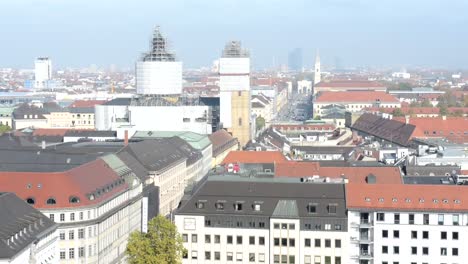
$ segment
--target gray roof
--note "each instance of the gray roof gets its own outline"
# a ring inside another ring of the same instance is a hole
[[[103,131],[85,130],[70,130],[66,131],[64,136],[67,137],[81,137],[85,138],[90,137],[117,137],[117,132],[115,131]]]
[[[0,206],[1,210],[0,217],[0,259],[11,259],[30,245],[43,237],[54,231],[57,227],[57,225],[44,215],[32,207],[12,193],[0,193]],[[10,239],[15,236],[18,233],[18,239]]]
[[[101,105],[107,105],[122,106],[126,106],[130,105],[131,101],[131,98],[115,98],[115,99],[108,101]]]
[[[93,107],[70,107],[69,110],[71,113],[75,113],[79,114],[83,113],[88,114],[94,114],[95,112],[95,108]]]
[[[67,143],[49,146],[44,149],[35,145],[21,137],[17,138],[9,135],[0,136],[0,171],[46,172],[55,172],[68,170],[75,167],[91,161],[109,153],[114,153],[123,147],[122,143],[93,142],[79,143]]]
[[[354,150],[354,146],[291,146],[291,149],[293,149],[310,154],[339,154],[343,155],[348,153]]]
[[[456,184],[452,177],[442,176],[406,176],[402,178],[405,185],[406,184],[414,184],[433,185],[452,185]]]
[[[406,175],[411,176],[449,176],[452,174],[459,174],[461,169],[459,166],[447,165],[429,165],[427,166],[407,166],[406,169]]]
[[[358,131],[383,139],[387,141],[395,143],[402,146],[407,146],[409,145],[412,134],[416,127],[412,124],[408,124],[395,120],[383,118],[369,113],[364,113],[358,118],[351,128]]]
[[[130,142],[121,152],[127,152],[131,155],[148,171],[154,171],[158,172],[169,168],[181,162],[185,162],[187,158],[182,151],[181,151],[176,147],[170,141],[166,139],[153,139],[149,140],[145,140],[137,142]]]
[[[192,198],[181,206],[177,213],[181,215],[238,215],[261,216],[273,217],[281,215],[283,217],[323,217],[346,218],[345,197],[345,190],[343,184],[331,183],[301,183],[299,178],[254,178],[235,176],[209,176],[206,181],[203,181],[196,190]],[[309,203],[316,204],[317,208],[317,212],[312,215],[307,212],[307,207]],[[327,209],[330,204],[335,204],[337,209],[335,214],[329,214]],[[236,211],[234,207],[234,203],[244,203],[242,211]],[[217,210],[214,205],[219,202],[225,203],[224,210]],[[199,210],[196,205],[198,201],[205,201],[205,207]],[[261,211],[255,211],[253,205],[257,203],[261,204]]]
[[[275,217],[284,218],[295,218],[299,217],[297,204],[295,200],[279,200],[273,213],[274,218]]]

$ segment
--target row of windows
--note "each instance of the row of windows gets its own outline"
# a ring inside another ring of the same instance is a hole
[[[69,216],[69,221],[82,220],[84,220],[84,212],[79,212],[78,215],[78,219],[75,218],[76,214],[74,213],[70,213]],[[59,216],[59,220],[60,222],[64,222],[66,220],[65,215],[65,213],[61,213]],[[49,218],[53,221],[55,221],[55,215],[53,214],[49,214]],[[90,219],[91,217],[91,211],[88,211],[87,219]]]
[[[84,239],[85,237],[85,229],[81,228],[83,229],[78,229],[78,239]],[[68,239],[70,240],[74,240],[75,238],[75,234],[74,230],[70,230],[69,233]],[[60,232],[59,236],[60,238],[60,240],[65,240],[65,232]]]
[[[205,243],[211,243],[220,244],[221,242],[221,236],[219,235],[205,235]],[[256,240],[256,239],[255,236],[249,236],[249,245],[256,245],[257,240],[258,245],[265,245],[265,237],[261,236]],[[227,235],[229,236],[226,236],[226,243],[229,244],[233,244],[235,238],[231,235]],[[243,244],[243,236],[236,236],[235,243],[239,245]],[[191,242],[194,243],[198,243],[198,235],[196,234],[192,234],[191,237]],[[182,238],[183,242],[188,242],[188,234],[182,234]]]
[[[312,260],[312,256],[307,255],[305,256],[304,257],[304,263],[307,264],[321,264],[323,263],[328,264],[332,264],[332,257],[330,256],[325,256],[324,258],[324,262],[322,262],[322,257],[320,256],[314,256],[313,259],[313,263]],[[335,258],[334,256],[334,264],[342,264],[340,256],[336,256]]]
[[[441,231],[440,234],[440,239],[443,240],[447,240],[448,238],[448,232],[444,231]],[[393,238],[400,238],[400,231],[398,230],[393,230]],[[425,239],[429,239],[429,231],[422,231],[422,238]],[[418,237],[418,232],[416,231],[411,231],[411,239],[417,239]],[[459,238],[459,233],[457,232],[452,232],[452,239],[454,240],[458,240]],[[389,237],[389,233],[388,230],[382,230],[382,236],[383,238],[387,238]]]
[[[332,244],[332,240],[330,239],[324,239],[324,247],[327,248],[331,248]],[[319,248],[322,246],[321,239],[314,239],[314,247]],[[307,247],[311,247],[311,242],[312,240],[308,238],[307,237],[304,241],[304,246]],[[341,248],[341,241],[340,239],[336,239],[334,240],[335,248]]]
[[[69,248],[68,251],[68,259],[75,259],[75,248]],[[78,258],[82,258],[85,257],[85,247],[79,247],[78,250]],[[61,250],[60,253],[60,259],[62,259],[62,260],[67,258],[67,255],[65,250]],[[92,255],[91,246],[89,246],[89,248],[88,255],[90,256]]]
[[[80,201],[80,199],[78,197],[74,196],[70,196],[69,198],[69,202],[73,204],[79,203]],[[54,205],[57,203],[55,198],[51,197],[47,199],[46,202],[47,205]],[[26,200],[27,203],[30,204],[34,205],[36,201],[34,197],[28,197]],[[32,188],[29,186],[28,184],[28,188]]]
[[[241,252],[236,252],[235,254],[232,252],[226,252],[226,261],[243,261],[243,253]],[[214,252],[209,251],[205,251],[204,258],[204,260],[213,260],[220,261],[221,259],[221,252],[216,251]],[[263,263],[265,262],[265,254],[263,253],[259,253],[258,255],[255,253],[250,253],[249,252],[248,257],[249,262],[253,262],[257,261]],[[195,260],[199,259],[198,252],[199,251],[193,250],[192,249],[190,256],[191,259]],[[183,256],[184,260],[189,258],[188,253],[189,252],[184,252]]]
[[[452,217],[452,224],[455,225],[460,225],[460,218],[458,214],[453,214]],[[437,224],[440,225],[444,225],[445,221],[445,215],[443,214],[438,214],[438,219]],[[400,214],[398,213],[394,213],[393,216],[393,223],[396,224],[400,224]],[[430,223],[430,219],[429,214],[423,214],[423,224],[425,225],[429,225]],[[409,214],[408,217],[408,224],[415,224],[415,215],[413,214]],[[385,221],[385,213],[377,213],[377,221]]]
[[[441,248],[440,249],[440,255],[443,256],[448,256],[448,252],[447,248],[443,247]],[[382,254],[389,254],[389,247],[387,246],[382,246]],[[422,247],[422,255],[429,255],[429,248],[427,247]],[[393,246],[393,254],[399,254],[400,252],[400,247],[398,246]],[[418,248],[416,247],[411,247],[411,254],[413,255],[417,255],[418,253]],[[451,252],[452,256],[458,256],[458,248],[452,248]]]

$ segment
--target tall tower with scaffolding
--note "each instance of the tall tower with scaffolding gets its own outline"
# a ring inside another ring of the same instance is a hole
[[[231,41],[226,44],[219,62],[220,88],[220,121],[223,128],[224,128],[240,141],[241,146],[245,146],[251,138],[250,102],[250,63],[249,52],[241,47],[240,41]]]
[[[156,26],[150,44],[150,50],[142,55],[140,60],[136,64],[136,83],[137,93],[141,95],[180,95],[182,92],[182,62],[176,60],[175,54],[168,49],[168,43],[166,38],[161,33],[159,26]]]

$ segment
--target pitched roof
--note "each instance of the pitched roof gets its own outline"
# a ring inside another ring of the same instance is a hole
[[[237,138],[235,138],[225,130],[221,129],[217,131],[208,136],[212,144],[213,156],[215,157],[226,150],[231,148],[234,146],[238,145],[238,143]]]
[[[383,188],[376,184],[346,184],[346,192],[347,208],[384,210],[436,211],[464,211],[468,210],[468,195],[466,186],[452,185],[417,185],[409,184],[387,185]]]
[[[284,162],[287,160],[282,153],[278,151],[231,151],[225,158],[221,164],[238,163],[269,163]]]
[[[402,182],[400,171],[398,167],[389,167],[385,166],[377,167],[356,167],[352,166],[334,167],[328,167],[320,166],[320,163],[316,162],[307,162],[289,161],[275,164],[275,177],[297,177],[295,178],[311,177],[317,175],[323,178],[327,177],[332,179],[337,178],[344,178],[348,179],[350,183],[367,183],[369,179],[368,175],[374,175],[377,184],[401,184]]]
[[[1,210],[0,219],[0,259],[12,259],[20,252],[39,239],[56,229],[57,225],[47,217],[37,210],[32,207],[12,193],[0,193],[0,206]],[[18,234],[18,238],[12,240],[10,239]],[[27,230],[26,233],[22,231]]]
[[[233,176],[209,176],[197,189],[188,202],[184,203],[176,214],[186,214],[191,215],[203,214],[204,216],[215,215],[227,215],[274,216],[276,212],[278,216],[287,217],[330,218],[346,218],[344,194],[344,184],[306,183],[302,183],[298,180],[286,179],[264,178],[253,178]],[[317,211],[312,215],[307,212],[307,206],[310,202],[317,205]],[[330,214],[326,211],[329,204],[336,204],[336,214]],[[215,203],[222,202],[226,204],[223,210],[216,209]],[[243,204],[242,210],[236,210],[233,205],[240,202]],[[205,205],[203,209],[199,209],[196,204],[200,201],[205,201]],[[260,204],[260,210],[255,210],[254,204]]]
[[[101,159],[96,160],[64,172],[0,172],[0,191],[6,191],[13,192],[22,199],[34,198],[34,208],[49,209],[75,207],[87,206],[100,203],[118,194],[127,188],[127,184]],[[79,203],[73,203],[70,202],[71,197],[78,197]],[[55,199],[55,204],[47,204],[49,197]]]
[[[403,146],[407,146],[416,128],[413,124],[408,124],[396,120],[383,118],[379,116],[368,113],[364,113],[354,123],[351,128],[386,140]]]
[[[94,108],[95,105],[105,104],[106,100],[76,100],[68,107],[73,108]]]
[[[321,92],[319,96],[315,99],[314,103],[326,103],[330,102],[337,103],[373,103],[377,102],[386,103],[399,103],[399,100],[394,96],[381,91],[339,91],[337,92]]]
[[[331,130],[335,130],[336,126],[333,124],[275,124],[271,126],[277,130],[284,132],[287,132],[288,130],[309,131],[314,131]]]
[[[315,85],[315,87],[323,87],[344,88],[363,88],[374,87],[385,88],[385,86],[379,83],[370,81],[359,81],[345,80],[347,81],[341,80],[336,80],[332,81],[323,81]]]
[[[412,117],[408,119],[409,124],[413,125],[417,128],[414,134],[414,137],[428,138],[433,137],[439,138],[442,137],[446,138],[457,143],[468,143],[468,117],[448,117],[444,118],[416,117]],[[405,122],[403,117],[396,117],[395,120],[399,120]]]

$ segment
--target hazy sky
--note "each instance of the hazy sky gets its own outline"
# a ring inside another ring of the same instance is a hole
[[[312,65],[316,48],[319,48],[323,64],[333,65],[338,57],[343,65],[379,66],[384,65],[398,66],[417,65],[457,68],[468,68],[468,0],[462,0],[228,0],[40,0],[0,0],[0,67],[32,67],[34,58],[38,56],[49,56],[58,67],[79,67],[94,64],[105,66],[112,64],[122,67],[132,67],[139,54],[147,50],[153,26],[159,24],[163,32],[170,40],[178,58],[184,62],[184,67],[209,66],[220,54],[225,42],[229,40],[241,40],[251,51],[254,66],[260,68],[287,62],[287,53],[296,47],[301,47],[304,54],[304,62],[306,66]]]

